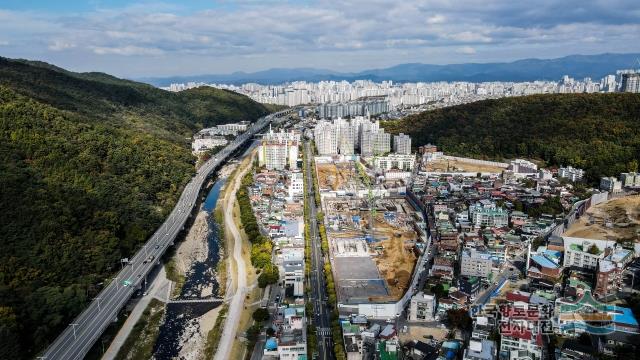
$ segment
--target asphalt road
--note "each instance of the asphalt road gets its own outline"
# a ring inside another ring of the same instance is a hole
[[[134,256],[129,259],[129,264],[124,267],[87,307],[58,337],[39,357],[46,360],[61,359],[82,359],[107,327],[116,317],[120,310],[126,303],[169,246],[171,246],[189,218],[196,202],[201,188],[213,171],[226,161],[240,146],[276,118],[294,110],[290,109],[261,118],[244,133],[240,135],[222,150],[203,165],[185,187],[176,205],[163,224]]]
[[[318,359],[335,359],[330,331],[330,311],[326,301],[327,297],[323,267],[323,258],[321,248],[321,240],[318,231],[318,227],[316,215],[317,211],[314,196],[313,178],[311,172],[311,168],[310,164],[313,159],[309,142],[305,141],[304,146],[305,155],[308,160],[305,170],[305,175],[307,187],[307,194],[309,199],[310,219],[311,251],[311,273],[310,277],[311,293],[308,298],[313,304],[314,314],[306,314],[310,319],[312,318],[317,330],[318,346]]]

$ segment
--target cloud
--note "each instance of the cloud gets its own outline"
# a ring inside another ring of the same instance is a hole
[[[446,21],[446,17],[440,14],[439,14],[428,17],[426,21],[427,23],[428,24],[441,24],[445,22]]]
[[[54,51],[62,51],[74,48],[77,46],[73,43],[62,40],[53,40],[53,41],[50,45],[49,43],[48,49]]]
[[[472,47],[468,46],[464,46],[457,49],[456,48],[456,53],[460,54],[471,55],[476,54],[476,50]]]
[[[0,40],[0,46],[8,46],[10,44],[9,41],[4,40]]]
[[[128,45],[129,46],[115,47],[93,47],[92,49],[95,54],[102,55],[107,55],[111,54],[127,56],[140,55],[150,55],[154,56],[156,55],[160,55],[164,53],[162,50],[155,48],[148,48],[136,46]]]
[[[0,33],[12,40],[12,47],[18,47],[16,55],[33,54],[33,47],[38,47],[45,59],[50,52],[57,52],[58,58],[66,53],[97,55],[103,58],[122,56],[133,58],[154,57],[154,62],[161,54],[168,68],[186,57],[215,65],[226,59],[263,59],[263,67],[282,66],[273,60],[286,58],[303,63],[311,59],[330,59],[325,67],[332,67],[335,59],[362,69],[378,60],[393,64],[408,61],[410,56],[436,62],[452,62],[458,54],[469,54],[481,47],[483,56],[518,51],[519,56],[547,56],[562,51],[575,53],[601,51],[640,51],[637,36],[640,32],[640,0],[538,0],[535,4],[509,0],[460,1],[432,0],[393,2],[382,0],[324,0],[319,2],[255,1],[223,2],[209,8],[189,9],[187,5],[170,0],[161,3],[137,2],[122,8],[112,7],[82,12],[55,13],[0,10]],[[487,59],[476,56],[479,61]]]

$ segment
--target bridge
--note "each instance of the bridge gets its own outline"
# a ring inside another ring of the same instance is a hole
[[[222,303],[226,301],[228,301],[227,300],[219,298],[204,298],[202,299],[181,299],[171,300],[167,303],[170,304],[182,304],[201,303]]]

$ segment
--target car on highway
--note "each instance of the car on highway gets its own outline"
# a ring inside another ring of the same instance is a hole
[[[159,249],[160,246],[157,244],[155,245],[155,249]]]
[[[131,285],[133,283],[129,280],[125,280],[124,282],[123,280],[123,286],[126,287]]]

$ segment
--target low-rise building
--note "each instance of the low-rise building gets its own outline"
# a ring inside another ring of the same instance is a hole
[[[374,158],[374,166],[376,170],[383,171],[387,171],[393,169],[397,169],[407,171],[413,171],[414,168],[415,156],[411,154],[388,154],[390,155],[379,157]]]
[[[488,200],[482,200],[474,204],[469,207],[469,217],[471,222],[477,227],[504,227],[508,226],[508,213],[505,209],[497,207],[496,204]]]
[[[606,191],[614,193],[619,192],[622,190],[622,182],[618,180],[614,177],[602,177],[600,181],[600,187],[599,185],[600,190]]]
[[[464,351],[463,360],[493,360],[497,358],[497,350],[496,343],[493,341],[485,339],[478,340],[476,339],[471,339],[468,347]]]
[[[436,308],[436,299],[434,295],[426,294],[419,292],[411,298],[409,317],[409,321],[433,321],[434,319]]]
[[[462,252],[460,274],[464,276],[487,277],[491,273],[493,262],[490,254],[473,249],[464,249]]]
[[[571,181],[576,182],[582,180],[584,176],[584,170],[568,166],[566,167],[560,167],[558,171],[558,177],[563,178],[569,179]]]

